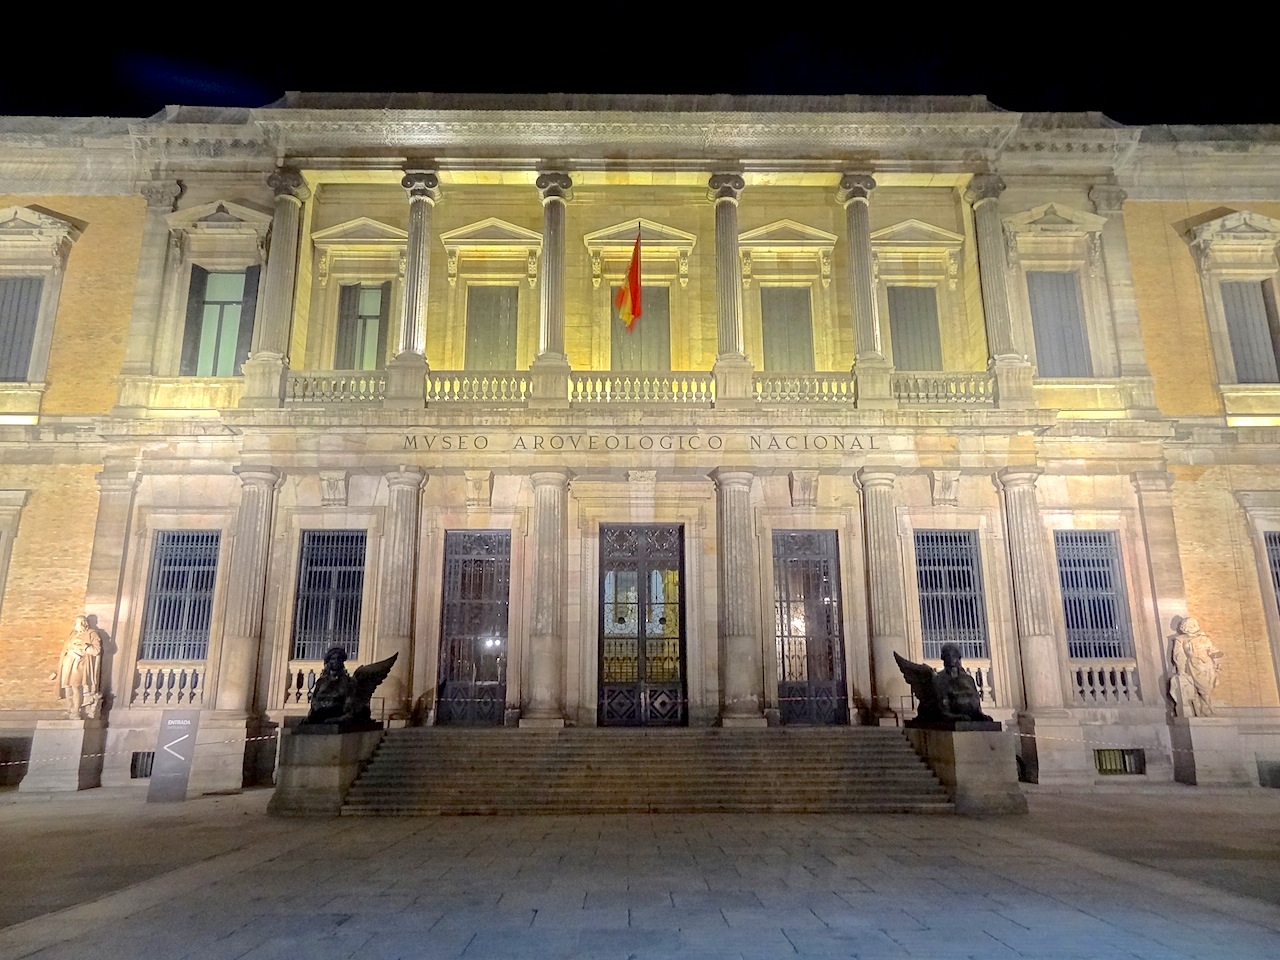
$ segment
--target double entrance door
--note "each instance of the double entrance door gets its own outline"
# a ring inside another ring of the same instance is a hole
[[[688,723],[683,591],[683,526],[676,524],[600,525],[599,666],[598,723],[603,726],[678,726]]]

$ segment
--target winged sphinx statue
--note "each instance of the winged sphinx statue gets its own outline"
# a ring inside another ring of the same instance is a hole
[[[345,669],[346,651],[342,646],[334,646],[327,651],[324,658],[324,667],[312,690],[310,710],[303,724],[333,724],[350,721],[371,722],[370,701],[375,690],[387,677],[398,657],[398,653],[386,659],[359,667],[351,674]]]
[[[898,666],[918,701],[917,721],[928,723],[944,723],[950,721],[992,721],[991,717],[982,712],[980,695],[973,677],[961,666],[961,653],[957,644],[943,644],[940,653],[944,668],[938,672],[926,664],[915,663],[893,653]]]

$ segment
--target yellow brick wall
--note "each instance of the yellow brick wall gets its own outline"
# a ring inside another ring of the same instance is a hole
[[[0,206],[35,205],[86,225],[83,234],[71,248],[61,291],[52,342],[42,413],[48,415],[105,414],[116,401],[116,377],[121,369],[132,307],[146,205],[143,197],[0,196]]]
[[[1280,489],[1280,479],[1273,468],[1236,466],[1174,466],[1174,506],[1189,612],[1225,654],[1216,698],[1231,706],[1280,706],[1274,662],[1263,603],[1270,601],[1260,581],[1256,549],[1244,514],[1233,494],[1232,489]]]
[[[1224,206],[1212,203],[1135,202],[1125,204],[1124,216],[1147,363],[1155,379],[1155,394],[1158,407],[1169,416],[1221,415],[1223,410],[1211,348],[1201,283],[1186,237],[1190,229],[1216,217],[1246,208],[1270,217],[1280,217],[1280,203],[1254,203]]]
[[[49,680],[75,617],[83,611],[98,500],[97,465],[0,467],[0,488],[32,491],[21,513],[0,612],[0,710],[50,708],[58,706],[56,685]]]

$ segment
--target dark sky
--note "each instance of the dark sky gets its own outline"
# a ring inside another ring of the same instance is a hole
[[[402,30],[406,43],[400,54],[378,41],[382,54],[361,59],[341,30],[311,34],[314,45],[301,38],[306,18],[270,17],[252,42],[110,47],[99,42],[64,44],[57,57],[61,70],[29,72],[34,81],[14,79],[18,71],[0,73],[0,114],[150,116],[167,104],[262,106],[289,89],[370,91],[835,94],[985,94],[995,105],[1015,111],[1100,111],[1123,123],[1266,123],[1280,120],[1271,65],[1262,58],[1225,57],[1218,71],[1212,47],[1202,44],[1151,44],[1113,24],[1070,42],[1027,35],[1004,40],[975,7],[972,22],[913,30],[900,41],[891,29],[865,27],[854,13],[803,29],[721,26],[715,21],[746,17],[741,8],[711,6],[696,13],[697,29],[636,28],[615,52],[598,35],[592,44],[558,39],[557,29],[579,30],[583,14],[564,8],[541,8],[525,29],[485,35],[482,48],[457,29],[424,30],[408,7],[390,17],[389,30]],[[267,51],[292,44],[307,56],[280,62]]]

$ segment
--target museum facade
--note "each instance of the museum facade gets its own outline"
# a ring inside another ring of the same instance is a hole
[[[167,708],[201,711],[194,784],[214,791],[270,776],[279,724],[304,710],[325,650],[341,644],[354,664],[399,656],[373,707],[391,722],[555,727],[900,723],[914,708],[893,653],[937,665],[943,644],[957,643],[989,712],[1015,736],[1029,777],[1081,783],[1120,771],[1143,781],[1268,782],[1280,767],[1280,315],[1280,146],[1264,128],[1127,128],[1094,114],[1015,114],[976,98],[685,98],[292,94],[262,110],[173,107],[148,120],[0,118],[0,741],[17,761],[39,723],[67,715],[53,672],[74,618],[86,613],[102,641],[100,701],[85,722],[104,731],[103,784],[136,781]],[[1204,700],[1176,706],[1172,636],[1191,614],[1216,646]],[[630,330],[615,304],[638,244],[642,311]]]

